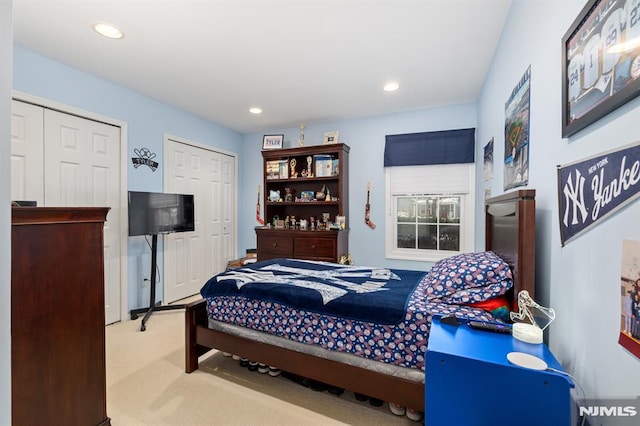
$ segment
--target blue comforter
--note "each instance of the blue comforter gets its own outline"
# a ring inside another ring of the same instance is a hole
[[[318,313],[383,324],[397,324],[404,318],[409,297],[425,274],[421,271],[403,270],[342,265],[331,263],[304,260],[282,259],[274,259],[253,264],[219,274],[211,278],[202,288],[201,295],[205,298],[220,296],[233,296],[251,299],[271,301]]]

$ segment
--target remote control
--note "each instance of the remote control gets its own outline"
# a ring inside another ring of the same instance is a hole
[[[475,329],[494,332],[508,334],[512,334],[512,327],[507,324],[494,323],[490,322],[478,321],[472,321],[474,320],[468,322],[469,326]]]

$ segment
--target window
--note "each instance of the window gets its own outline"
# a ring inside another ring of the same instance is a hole
[[[395,196],[396,220],[396,247],[401,248],[424,250],[460,251],[460,196],[452,195],[421,195],[419,196]]]
[[[474,183],[474,165],[466,164],[391,167],[385,168],[386,182],[386,205],[387,217],[386,223],[385,253],[387,258],[408,260],[435,261],[460,253],[473,250],[474,220],[474,198],[471,193]]]

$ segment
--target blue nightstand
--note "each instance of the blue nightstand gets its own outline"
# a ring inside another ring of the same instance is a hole
[[[570,393],[573,383],[568,376],[555,372],[534,370],[513,365],[506,359],[509,352],[522,352],[537,356],[546,362],[550,368],[562,371],[562,367],[544,344],[528,344],[515,339],[511,335],[471,329],[466,323],[456,326],[441,323],[439,318],[433,318],[426,357],[425,402],[425,424],[429,426],[452,425],[501,425],[516,424],[520,426],[560,425],[571,425],[571,400]]]

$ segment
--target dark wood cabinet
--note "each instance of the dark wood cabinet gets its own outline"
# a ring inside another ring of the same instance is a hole
[[[256,228],[257,238],[257,255],[259,261],[277,258],[292,258],[325,261],[338,262],[341,256],[348,253],[348,231],[320,230],[284,230]]]
[[[111,425],[106,413],[105,331],[103,228],[109,208],[58,208],[16,207],[12,209],[11,302],[12,424],[16,426],[42,424],[77,425]]]
[[[257,256],[259,261],[282,257],[338,262],[341,256],[348,254],[348,237],[349,227],[348,196],[349,146],[342,144],[328,144],[324,145],[262,151],[264,166],[264,192],[263,199],[265,227],[256,227],[257,243]],[[329,224],[337,222],[337,217],[344,217],[344,229],[327,229]],[[303,229],[298,225],[302,219],[308,222],[307,229]],[[276,226],[277,221],[284,221],[284,225]],[[323,220],[323,216],[328,216],[328,223]]]

